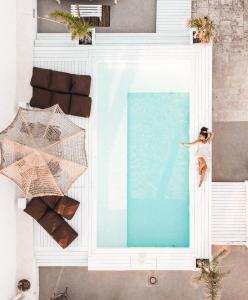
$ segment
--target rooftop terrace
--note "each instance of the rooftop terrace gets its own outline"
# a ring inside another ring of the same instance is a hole
[[[248,88],[246,78],[248,74],[248,2],[244,0],[192,0],[192,15],[209,15],[217,24],[217,33],[213,46],[213,130],[216,136],[213,146],[213,181],[219,181],[214,186],[215,204],[212,222],[216,226],[212,241],[216,243],[237,242],[244,245],[247,241],[247,207],[246,185],[242,182],[247,179],[248,166],[246,134],[248,130],[248,100],[247,96]],[[101,299],[140,299],[138,298],[163,299],[167,296],[172,299],[199,299],[201,292],[190,289],[189,280],[192,272],[158,271],[160,285],[151,287],[147,283],[148,271],[138,271],[123,273],[115,272],[107,273],[87,271],[85,267],[40,267],[40,281],[33,284],[33,291],[40,292],[40,300],[49,298],[57,282],[57,289],[63,289],[67,284],[71,287],[74,299],[81,300],[82,294],[90,300]],[[14,107],[20,101],[28,101],[31,96],[30,81],[33,63],[33,42],[35,38],[35,54],[42,53],[43,57],[38,57],[46,68],[47,59],[61,47],[65,47],[68,54],[72,45],[67,34],[63,34],[64,28],[39,20],[37,32],[44,33],[36,36],[36,22],[33,18],[33,4],[31,0],[17,2],[17,48],[15,41],[15,6],[6,1],[6,21],[9,25],[9,32],[1,34],[6,42],[1,46],[2,78],[9,79],[4,82],[6,93],[1,93],[3,118],[2,123],[3,129],[13,115]],[[118,4],[112,8],[111,27],[97,30],[104,33],[98,37],[102,46],[111,43],[112,33],[117,33],[116,40],[125,44],[126,37],[134,43],[135,37],[132,32],[143,33],[139,35],[142,44],[156,44],[154,37],[155,30],[161,34],[159,44],[168,43],[168,37],[173,35],[173,16],[169,31],[166,15],[159,12],[164,12],[163,8],[176,1],[162,0],[155,1],[119,0]],[[17,277],[29,276],[35,278],[37,269],[35,264],[29,264],[33,257],[33,223],[19,209],[17,213],[12,201],[15,197],[13,186],[3,179],[1,183],[2,196],[6,201],[6,206],[1,215],[1,235],[7,246],[1,248],[2,265],[6,272],[1,272],[0,281],[6,283],[6,287],[15,291],[15,249],[17,243]],[[231,246],[231,256],[224,262],[233,271],[224,284],[223,300],[243,300],[247,298],[247,248],[243,246]],[[56,1],[38,0],[38,14],[46,15],[50,7],[57,7]],[[183,29],[183,40],[188,43],[188,32]],[[13,89],[15,74],[17,66],[17,89]],[[186,8],[186,15],[191,13],[188,7],[191,1],[185,1]],[[51,262],[56,264],[57,254],[50,256]],[[59,68],[57,64],[50,61],[48,67]],[[12,67],[16,57],[14,49],[17,49],[17,65]],[[119,33],[125,32],[129,35],[120,38]],[[17,235],[14,229],[17,221]],[[170,37],[169,44],[174,39]],[[34,298],[39,298],[37,293]],[[6,282],[7,277],[11,279]]]

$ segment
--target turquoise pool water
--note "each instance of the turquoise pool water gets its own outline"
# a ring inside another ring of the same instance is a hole
[[[186,93],[129,93],[127,101],[128,114],[127,149],[127,230],[127,247],[189,247],[189,181],[188,177],[189,169],[189,162],[188,151],[179,146],[179,141],[185,141],[189,140],[189,95]]]
[[[140,70],[136,64],[116,65],[105,63],[99,66],[99,79],[97,85],[97,143],[96,184],[95,188],[97,201],[97,230],[96,239],[97,247],[104,248],[149,247],[189,247],[189,158],[188,150],[180,146],[178,142],[189,140],[189,93],[169,93],[163,92],[153,93],[146,89],[163,90],[161,83],[157,89],[157,84],[150,69],[146,71]],[[145,88],[147,92],[140,93],[136,92]]]

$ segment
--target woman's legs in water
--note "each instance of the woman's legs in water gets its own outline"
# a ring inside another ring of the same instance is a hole
[[[198,157],[199,171],[200,179],[199,186],[200,188],[205,178],[206,173],[207,169],[207,165],[205,159],[202,157]]]

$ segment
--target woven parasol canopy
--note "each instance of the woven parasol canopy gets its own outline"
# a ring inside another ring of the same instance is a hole
[[[73,123],[63,112],[57,104],[47,109],[29,109],[19,108],[18,112],[13,121],[5,130],[0,133],[0,173],[6,176],[15,182],[21,189],[27,198],[31,198],[36,196],[53,195],[64,195],[74,182],[87,168],[87,161],[85,149],[85,130]]]

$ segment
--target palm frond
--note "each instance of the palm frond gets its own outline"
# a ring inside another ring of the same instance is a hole
[[[77,38],[80,39],[88,39],[90,36],[91,25],[87,22],[83,21],[80,17],[76,17],[67,12],[57,10],[49,14],[49,18],[58,22],[64,25],[71,34],[71,38],[73,39]]]
[[[226,248],[222,248],[213,258],[211,262],[211,263],[213,266],[217,266],[221,260],[229,254],[229,252]]]
[[[203,43],[207,43],[214,37],[215,31],[215,26],[213,21],[209,19],[208,15],[203,17],[194,18],[190,18],[187,22],[187,26],[190,28],[196,28],[198,32],[199,36],[199,38]]]
[[[229,252],[226,248],[222,249],[214,256],[212,260],[208,262],[204,262],[199,266],[200,270],[196,276],[192,277],[191,282],[194,286],[198,287],[201,284],[203,284],[205,292],[205,298],[208,300],[219,300],[220,298],[220,292],[222,287],[221,285],[223,278],[224,278],[230,274],[230,271],[223,271],[221,267],[219,265],[220,262]]]

